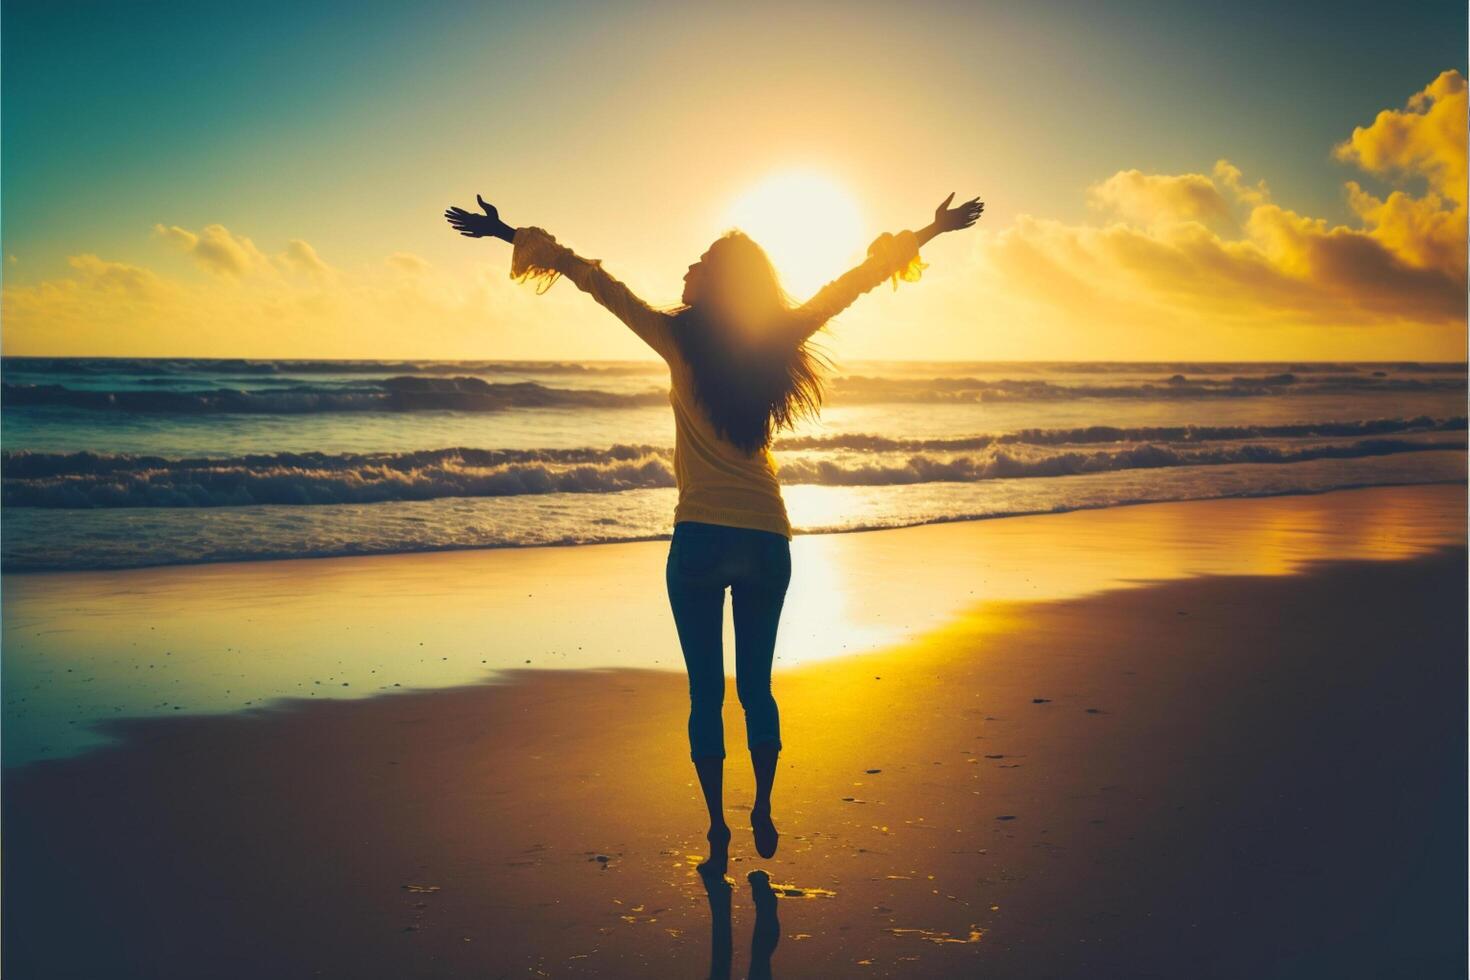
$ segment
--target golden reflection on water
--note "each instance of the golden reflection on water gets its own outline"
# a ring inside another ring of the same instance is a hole
[[[351,698],[417,687],[445,687],[482,681],[510,669],[625,667],[683,670],[663,588],[666,541],[617,545],[480,551],[4,577],[4,753],[7,764],[66,753],[98,740],[93,724],[114,717],[259,709],[275,698]],[[1283,575],[1314,561],[1401,558],[1465,542],[1465,487],[1422,486],[1291,497],[1163,504],[919,527],[890,532],[802,536],[793,543],[793,578],[778,642],[777,665],[787,667],[881,647],[933,629],[986,603],[1057,600],[1113,588],[1198,575]],[[727,642],[727,669],[733,670],[733,643]]]

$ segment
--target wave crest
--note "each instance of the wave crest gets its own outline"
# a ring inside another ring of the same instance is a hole
[[[264,454],[215,459],[187,459],[86,453],[56,454],[22,451],[0,453],[0,503],[8,507],[79,508],[248,506],[266,504],[333,504],[557,493],[602,493],[675,486],[670,449],[629,444],[600,450],[489,450],[455,449],[383,454]],[[872,486],[1077,475],[1135,469],[1242,464],[1280,464],[1442,450],[1465,450],[1465,441],[1421,438],[1369,438],[1292,446],[1255,442],[1209,444],[1144,442],[1101,450],[1057,449],[1043,443],[991,442],[977,452],[957,454],[929,451],[850,457],[795,452],[780,461],[782,483],[842,486]]]
[[[1341,437],[1359,437],[1419,431],[1461,431],[1467,428],[1466,416],[1438,419],[1425,417],[1262,425],[1200,426],[1094,426],[1060,429],[1026,429],[1008,433],[949,438],[903,439],[860,433],[825,436],[788,437],[779,442],[778,449],[827,450],[849,449],[878,452],[959,451],[976,450],[1004,444],[1021,444],[1045,446],[1154,441],[1190,443],[1229,440]]]

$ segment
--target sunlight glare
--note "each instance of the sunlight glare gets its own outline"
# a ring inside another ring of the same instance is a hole
[[[821,287],[861,260],[865,244],[861,214],[853,198],[839,183],[820,173],[809,171],[784,171],[768,176],[735,199],[723,218],[726,227],[739,228],[761,245],[774,263],[785,289],[797,300],[806,300]]]

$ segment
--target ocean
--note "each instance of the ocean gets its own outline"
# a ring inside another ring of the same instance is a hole
[[[650,539],[669,535],[675,498],[666,369],[654,362],[344,361],[13,357],[0,361],[0,475],[4,484],[0,561],[6,571],[48,571]],[[774,448],[797,533],[823,533],[1171,500],[1318,492],[1351,486],[1466,482],[1466,366],[1462,363],[1223,363],[849,362],[833,374],[822,419],[783,436]]]

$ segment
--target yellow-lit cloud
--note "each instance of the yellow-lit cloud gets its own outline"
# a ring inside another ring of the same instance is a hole
[[[307,240],[291,239],[279,253],[267,254],[247,237],[218,224],[198,230],[157,224],[154,234],[190,257],[208,275],[190,278],[84,253],[70,257],[68,275],[26,285],[6,284],[2,295],[6,354],[300,357],[557,357],[580,347],[602,357],[648,356],[640,342],[614,321],[591,333],[581,329],[590,304],[575,288],[542,297],[511,282],[507,274],[508,248],[496,241],[465,251],[465,267],[449,271],[408,252],[395,252],[358,269],[330,265]]]
[[[288,242],[287,247],[279,258],[288,268],[316,277],[328,276],[333,270],[320,257],[310,244],[300,239],[293,239]]]
[[[1211,174],[1153,175],[1131,170],[1118,173],[1090,189],[1090,201],[1112,219],[1101,224],[1071,224],[1025,216],[990,241],[983,253],[1002,285],[1080,316],[1097,316],[1101,310],[1133,318],[1174,317],[1180,324],[1244,322],[1320,325],[1406,324],[1464,326],[1466,310],[1465,80],[1451,70],[1410,99],[1405,110],[1385,111],[1336,149],[1336,156],[1378,177],[1422,182],[1423,193],[1398,188],[1381,200],[1355,182],[1346,183],[1347,199],[1360,225],[1349,227],[1302,215],[1272,202],[1264,180],[1250,186],[1229,161],[1218,161]]]
[[[1224,196],[1211,178],[1199,174],[1171,175],[1151,175],[1134,169],[1120,172],[1090,189],[1089,198],[1094,207],[1115,213],[1125,219],[1145,224],[1161,222],[1226,219],[1230,214],[1230,208]]]
[[[1444,72],[1424,89],[1411,97],[1405,110],[1383,110],[1369,127],[1356,127],[1349,139],[1335,148],[1335,155],[1341,160],[1354,163],[1370,173],[1386,176],[1424,176],[1432,190],[1464,206],[1466,202],[1466,81],[1457,70]]]
[[[259,251],[249,238],[233,234],[224,226],[217,224],[208,225],[197,234],[181,227],[158,224],[154,229],[156,234],[181,248],[203,268],[214,273],[238,277],[269,267],[269,259]]]
[[[106,261],[91,253],[70,257],[69,264],[78,274],[76,279],[46,284],[49,288],[62,294],[91,291],[115,297],[120,294],[141,301],[150,301],[157,298],[163,292],[163,284],[157,275],[147,269],[122,263]]]

